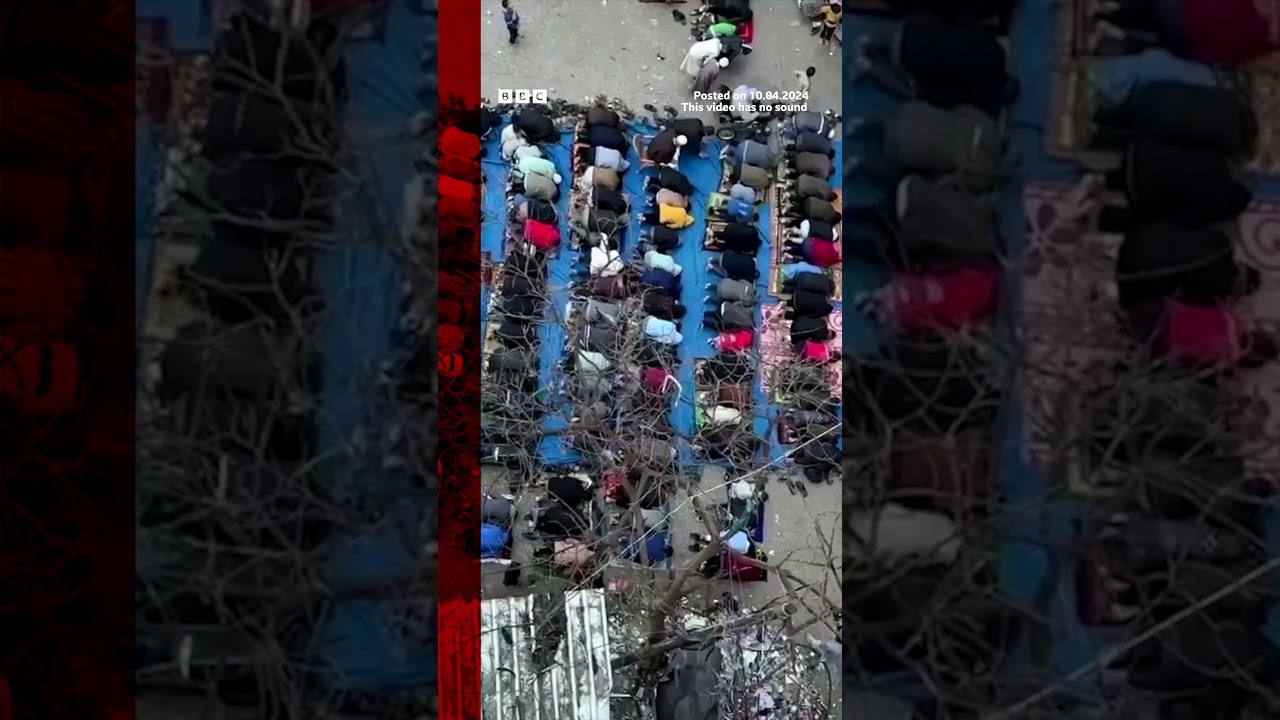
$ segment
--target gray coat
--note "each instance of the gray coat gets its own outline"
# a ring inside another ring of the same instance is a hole
[[[588,323],[596,325],[607,324],[611,325],[617,323],[622,309],[619,305],[602,301],[597,299],[590,299],[586,305],[585,314]]]
[[[886,156],[907,172],[916,172],[933,175],[955,175],[967,185],[976,189],[987,189],[998,181],[1006,166],[1006,144],[998,123],[979,110],[966,105],[949,111],[921,102],[908,102],[884,125],[884,145]]]
[[[727,330],[748,329],[754,328],[753,308],[730,302],[724,302],[719,309],[720,325]]]
[[[754,285],[744,281],[725,278],[719,281],[716,287],[716,293],[720,300],[747,305],[753,305],[756,300],[756,289]]]
[[[996,254],[998,249],[997,223],[993,198],[976,196],[958,187],[936,183],[919,176],[910,176],[901,181],[897,189],[896,206],[899,223],[899,238],[905,249],[911,256],[922,257],[940,256],[951,259],[988,259]]]
[[[769,168],[776,164],[775,158],[768,145],[750,140],[745,140],[734,151],[734,156],[743,164],[757,166],[763,168]]]
[[[755,190],[762,190],[768,187],[771,183],[770,173],[766,169],[754,165],[744,164],[740,166],[737,175],[737,183],[741,184]]]
[[[793,164],[797,172],[820,178],[829,178],[833,170],[832,160],[828,156],[816,153],[804,152],[796,154]]]
[[[830,182],[824,179],[810,175],[803,174],[798,177],[794,186],[794,191],[796,195],[802,198],[810,198],[826,199],[830,198],[833,190]]]

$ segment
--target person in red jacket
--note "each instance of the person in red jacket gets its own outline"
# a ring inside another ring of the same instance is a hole
[[[560,233],[556,226],[530,219],[525,221],[524,234],[525,240],[540,250],[551,250],[558,246],[560,239]]]
[[[994,311],[996,275],[993,267],[971,267],[944,274],[922,274],[908,273],[896,274],[885,287],[854,300],[862,311],[899,330],[910,333],[925,333],[949,330],[962,330],[986,320]]]
[[[800,350],[800,357],[802,361],[819,364],[825,364],[838,359],[837,353],[827,343],[806,340],[803,344]]]
[[[1280,49],[1280,41],[1275,24],[1275,12],[1270,3],[1259,0],[1106,0],[1095,5],[1094,13],[1098,20],[1094,35],[1095,42],[1110,38],[1123,52],[1135,52],[1153,46],[1165,46],[1182,57],[1211,65],[1232,66],[1243,64]]]
[[[842,251],[839,242],[815,237],[811,237],[802,241],[788,240],[783,248],[791,258],[808,262],[820,268],[830,267],[842,264]]]
[[[1194,305],[1167,298],[1137,307],[1128,312],[1129,327],[1139,340],[1147,343],[1153,355],[1183,366],[1221,370],[1258,368],[1280,356],[1280,347],[1272,336],[1250,328],[1230,305]]]
[[[714,348],[723,353],[732,353],[745,352],[752,347],[754,339],[754,331],[747,329],[721,332],[709,341]]]

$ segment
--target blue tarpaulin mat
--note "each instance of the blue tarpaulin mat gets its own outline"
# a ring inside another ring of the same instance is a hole
[[[361,192],[339,216],[346,219],[342,241],[325,252],[318,262],[319,281],[328,307],[323,341],[324,369],[322,447],[343,447],[359,427],[371,437],[381,437],[393,412],[381,399],[386,393],[371,386],[379,363],[395,351],[402,274],[393,248],[404,214],[405,187],[413,175],[417,140],[400,131],[391,138],[371,135],[406,128],[417,109],[412,105],[420,71],[417,60],[423,39],[433,33],[425,17],[412,13],[404,3],[393,3],[383,40],[350,46],[352,139],[362,151],[360,160]],[[323,465],[340,497],[362,495],[385,510],[385,519],[375,525],[357,525],[345,529],[329,559],[327,582],[339,591],[319,633],[317,649],[335,688],[375,695],[424,687],[437,681],[436,648],[412,641],[403,630],[404,599],[394,591],[341,598],[341,588],[383,585],[404,590],[420,571],[422,507],[431,498],[403,472],[356,466],[343,452]]]

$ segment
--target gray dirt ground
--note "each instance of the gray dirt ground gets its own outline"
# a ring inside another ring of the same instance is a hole
[[[645,104],[677,106],[691,99],[691,80],[678,68],[691,42],[687,26],[673,20],[672,8],[689,15],[697,6],[694,2],[674,5],[622,0],[516,0],[523,40],[511,47],[502,19],[500,0],[483,0],[484,24],[482,31],[482,95],[496,101],[498,89],[547,89],[551,95],[573,101],[602,94],[620,99],[637,111]],[[737,61],[720,76],[720,81],[731,86],[745,82],[761,88],[794,89],[794,72],[812,65],[817,69],[810,95],[809,110],[840,108],[840,52],[822,47],[810,33],[792,0],[755,2],[754,53]],[[821,538],[831,538],[840,522],[841,497],[839,483],[811,485],[807,498],[789,493],[784,483],[770,481],[766,523],[766,546],[772,557],[805,582],[824,587],[827,597],[840,601],[839,579],[827,568],[828,561],[840,569],[839,544],[829,555]],[[775,576],[767,583],[743,586],[737,591],[745,605],[758,607],[785,594]],[[689,533],[703,530],[688,505],[674,518],[677,559],[689,556]],[[709,493],[707,504],[725,501],[724,490],[705,478],[701,486]],[[830,637],[830,631],[816,625],[809,630],[817,637]]]
[[[681,102],[691,101],[691,79],[680,71],[680,64],[691,43],[688,27],[673,20],[672,8],[688,15],[698,6],[693,2],[671,5],[622,0],[515,0],[524,38],[514,46],[509,44],[499,0],[483,0],[482,53],[482,95],[496,102],[498,89],[548,89],[552,95],[573,101],[603,93],[619,99],[640,113],[644,104],[680,106]],[[737,61],[720,75],[719,81],[732,87],[745,82],[761,89],[794,90],[794,72],[812,66],[817,70],[810,93],[809,110],[840,109],[841,51],[824,48],[810,34],[793,0],[770,0],[753,4],[755,15],[754,53]]]

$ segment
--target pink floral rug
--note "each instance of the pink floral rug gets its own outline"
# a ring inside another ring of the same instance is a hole
[[[1027,246],[1023,264],[1020,340],[1024,360],[1023,379],[1027,410],[1028,447],[1034,460],[1045,465],[1057,459],[1062,448],[1055,448],[1055,440],[1063,437],[1063,406],[1073,390],[1100,367],[1109,367],[1134,348],[1115,320],[1113,305],[1098,292],[1111,279],[1119,239],[1090,233],[1081,221],[1071,218],[1066,188],[1029,187],[1024,194]]]
[[[1115,363],[1139,351],[1134,342],[1118,325],[1114,300],[1104,288],[1112,282],[1119,237],[1097,234],[1082,221],[1072,217],[1067,187],[1031,186],[1024,193],[1028,242],[1023,264],[1019,340],[1024,362],[1022,375],[1026,408],[1027,445],[1032,459],[1042,465],[1059,464],[1070,451],[1064,438],[1079,437],[1072,431],[1070,407],[1081,388],[1090,387],[1111,374]],[[1238,373],[1239,428],[1247,465],[1256,476],[1273,478],[1280,484],[1280,363],[1272,363],[1261,369]],[[1263,272],[1262,290],[1245,303],[1245,311],[1260,328],[1280,334],[1280,204],[1256,204],[1240,219],[1240,258]]]
[[[763,306],[763,317],[760,341],[761,364],[760,371],[763,389],[770,399],[776,401],[782,399],[774,393],[774,380],[784,368],[796,362],[796,356],[790,342],[790,322],[786,320],[784,314],[786,309],[784,304],[773,304]],[[833,337],[829,344],[838,352],[842,345],[842,314],[840,310],[834,310],[829,319]],[[829,367],[833,393],[840,394],[842,380],[840,363],[832,363]]]
[[[1262,289],[1246,301],[1245,307],[1259,329],[1274,334],[1280,334],[1280,203],[1257,203],[1240,219],[1240,242],[1237,247],[1241,260],[1259,269],[1262,275]],[[1272,362],[1261,369],[1239,373],[1240,391],[1246,407],[1241,427],[1246,439],[1246,461],[1256,474],[1280,483],[1280,362]]]

